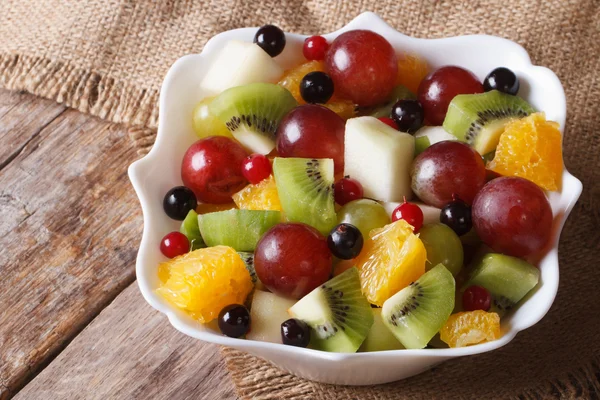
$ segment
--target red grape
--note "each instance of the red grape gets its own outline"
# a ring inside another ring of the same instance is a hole
[[[245,159],[242,166],[242,173],[245,178],[252,184],[256,184],[269,177],[272,171],[272,167],[270,161],[266,156],[259,154],[252,154]]]
[[[486,178],[486,170],[481,156],[474,150],[466,144],[455,141],[443,141],[434,144],[421,153],[414,161],[411,172],[413,190],[418,197],[427,204],[440,208],[453,200],[453,195],[470,205],[478,192],[484,186]]]
[[[472,210],[472,218],[474,227],[481,240],[495,251],[517,257],[525,257],[533,254],[543,249],[550,239],[553,215],[550,205],[543,191],[534,183],[525,179],[517,177],[501,177],[488,182],[474,199]]]
[[[212,136],[200,140],[191,145],[186,152],[183,158],[181,170],[181,175],[184,185],[193,191],[197,199],[205,203],[211,203],[215,204],[231,202],[231,195],[239,191],[248,183],[242,173],[242,164],[248,154],[239,143],[226,137],[218,136]]]
[[[285,297],[299,299],[329,279],[332,263],[332,257],[327,244],[327,240],[315,229],[307,225],[299,223],[283,223],[275,226],[265,233],[258,243],[255,252],[254,265],[256,273],[261,282],[272,292]]]
[[[363,198],[364,194],[363,188],[361,184],[358,180],[346,176],[335,183],[334,188],[334,197],[336,203],[342,206],[351,201],[356,200]]]
[[[394,49],[387,40],[377,33],[366,30],[352,30],[342,34],[335,39],[325,57],[326,70],[333,79],[337,93],[361,106],[374,106],[387,100],[393,89],[397,75],[397,59]]]
[[[456,95],[465,94],[483,93],[483,86],[476,76],[471,72],[458,66],[444,66],[431,73],[420,83],[418,91],[418,99],[424,109],[425,117],[429,124],[434,125],[442,125],[445,118],[448,107],[451,101]]]
[[[323,158],[330,158],[334,160],[335,172],[342,172],[344,167],[344,147],[345,121],[334,112],[323,106],[311,104],[307,104],[295,108],[285,116],[279,125],[276,135],[276,144],[277,152],[280,157]]]
[[[472,311],[479,310],[488,311],[491,305],[491,295],[489,291],[483,287],[479,286],[469,286],[464,292],[462,297],[463,309],[466,311]]]
[[[327,40],[321,36],[313,36],[306,38],[303,47],[303,53],[304,57],[308,60],[324,60],[325,56],[328,46]]]
[[[160,244],[160,249],[163,255],[169,258],[173,258],[186,253],[190,251],[190,243],[187,237],[183,234],[179,232],[175,231],[164,236]]]

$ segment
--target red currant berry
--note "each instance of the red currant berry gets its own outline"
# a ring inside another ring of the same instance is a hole
[[[160,249],[163,254],[164,255],[169,258],[173,258],[186,253],[190,251],[190,243],[187,237],[183,234],[179,232],[175,231],[166,235],[162,240],[160,245]]]
[[[491,305],[491,296],[490,292],[486,289],[480,286],[469,286],[465,291],[462,296],[463,308],[466,311],[472,311],[479,310],[488,311]]]
[[[272,170],[271,164],[269,160],[266,156],[259,154],[253,154],[244,159],[242,166],[242,173],[245,178],[252,184],[256,184],[267,178],[271,174]]]
[[[386,117],[380,117],[379,120],[383,122],[387,125],[397,130],[398,130],[398,127],[396,123],[392,118]]]
[[[423,213],[420,207],[413,203],[408,203],[404,198],[404,202],[397,207],[395,209],[392,214],[392,222],[402,219],[414,227],[414,232],[418,232],[421,227],[422,227],[424,218]]]
[[[335,202],[342,206],[351,201],[363,198],[364,193],[363,188],[360,182],[347,176],[334,183],[334,194]]]
[[[304,57],[308,60],[324,60],[326,52],[329,46],[326,39],[321,36],[312,36],[305,39],[303,49],[303,53]]]

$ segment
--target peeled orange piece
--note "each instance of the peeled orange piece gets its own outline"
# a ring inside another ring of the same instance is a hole
[[[398,55],[398,71],[396,83],[403,85],[416,95],[421,82],[429,72],[429,68],[426,61],[420,57],[413,54],[404,53]]]
[[[466,312],[461,312],[451,315],[446,323],[440,331],[440,338],[451,347],[463,347],[467,346],[495,340],[501,336],[500,327],[500,316],[496,313],[491,313],[480,310]]]
[[[560,190],[561,186],[563,169],[562,140],[558,122],[546,121],[544,113],[535,113],[527,117],[510,122],[506,127],[500,138],[493,160],[487,164],[487,168],[501,175],[508,176],[518,176],[532,181],[542,188],[551,191]]]
[[[161,283],[156,292],[174,305],[186,311],[194,318],[203,323],[208,322],[218,317],[219,312],[226,306],[232,304],[243,304],[253,287],[250,275],[240,255],[232,248],[225,246],[217,246],[196,250],[160,264],[158,273]]]
[[[318,71],[325,72],[324,62],[320,61],[309,61],[285,72],[284,77],[277,83],[280,85],[289,90],[290,92],[299,104],[306,104],[300,93],[300,83],[305,75],[311,72]],[[330,109],[344,119],[348,119],[354,117],[356,114],[356,107],[352,101],[341,99],[334,94],[327,104],[321,104]]]
[[[375,305],[382,306],[385,301],[402,289],[418,279],[425,271],[426,251],[422,242],[413,232],[413,227],[403,220],[399,220],[381,228],[373,229],[366,240],[362,250],[356,260],[356,265],[360,275],[362,290],[369,301]]]
[[[272,175],[257,184],[250,184],[240,191],[231,196],[239,209],[256,210],[271,210],[282,211],[281,203],[279,198],[275,181]]]

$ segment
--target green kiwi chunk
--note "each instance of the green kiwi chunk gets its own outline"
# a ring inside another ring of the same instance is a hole
[[[420,137],[415,137],[415,157],[417,156],[427,149],[431,145],[430,142],[429,138],[426,136],[422,136]]]
[[[307,323],[311,328],[311,347],[325,351],[338,352],[356,352],[368,335],[374,320],[370,304],[362,294],[358,270],[353,267],[323,284],[301,299],[288,310],[291,316]]]
[[[503,132],[507,123],[515,119],[524,117],[536,111],[526,101],[517,96],[510,95],[494,90],[480,94],[468,94],[455,96],[449,106],[443,125],[445,130],[460,140],[468,143],[476,150],[483,155],[494,151],[498,144],[500,136]]]
[[[337,218],[335,210],[333,193],[334,173],[334,163],[332,159],[282,158],[274,158],[273,171],[279,196],[283,211],[288,221],[305,223],[319,230],[322,234],[327,235],[336,224]]]
[[[359,352],[365,352],[380,351],[404,349],[404,347],[388,328],[384,323],[381,315],[382,309],[380,308],[372,308],[374,322],[366,338],[360,347]]]
[[[409,90],[409,89],[402,85],[397,85],[392,91],[386,102],[378,106],[371,107],[359,109],[359,115],[366,116],[371,116],[376,118],[385,117],[390,117],[392,109],[395,103],[401,100],[416,100],[417,96]]]
[[[438,333],[451,314],[455,304],[455,281],[450,271],[442,264],[438,264],[415,281],[391,297],[383,304],[382,311],[383,321],[400,342],[408,349],[416,349],[425,348],[433,337]]]
[[[185,219],[183,220],[180,228],[180,232],[184,234],[188,239],[190,243],[192,251],[195,250],[206,247],[206,246],[200,232],[198,224],[198,215],[194,210],[190,210],[187,215]]]
[[[279,211],[249,210],[243,210],[233,209],[224,211],[209,213],[198,216],[198,221],[199,229],[204,240],[208,246],[215,246],[220,245],[229,246],[239,252],[253,252],[259,240],[270,228],[279,223],[281,219]]]
[[[293,108],[297,106],[297,102],[288,90],[276,84],[264,83],[254,83],[246,85],[230,88],[219,95],[211,102],[208,110],[224,123],[236,140],[256,153],[267,154],[271,152],[275,145],[275,133],[281,119]]]
[[[492,306],[490,311],[496,312],[502,315],[508,310],[515,306],[528,293],[536,286],[539,281],[540,275],[540,270],[527,262],[518,258],[496,253],[489,253],[482,257],[475,266],[465,287],[475,285],[484,287],[492,294]]]

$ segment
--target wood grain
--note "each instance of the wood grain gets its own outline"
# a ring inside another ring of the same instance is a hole
[[[216,346],[186,336],[176,331],[168,322],[165,316],[152,309],[142,297],[135,282],[129,287],[86,328],[55,360],[14,398],[19,400],[32,399],[195,399],[236,399],[235,390],[227,375],[226,369]]]
[[[0,398],[10,397],[58,353],[111,301],[134,280],[134,258],[142,224],[136,198],[126,176],[126,166],[138,157],[124,128],[69,110],[50,101],[37,99],[32,96],[0,91],[0,251],[0,379]]]

